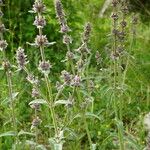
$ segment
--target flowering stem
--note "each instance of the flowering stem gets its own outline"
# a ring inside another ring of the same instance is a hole
[[[113,100],[115,113],[115,117],[116,117],[118,123],[119,118],[120,119],[119,117],[117,103],[117,76],[120,75],[116,73],[119,71],[118,64],[118,62],[116,58],[117,50],[118,43],[117,42],[117,19],[114,19],[113,22],[113,29],[114,33],[113,40],[113,53],[114,57],[113,68],[114,77],[113,81],[114,79],[113,84]],[[124,150],[123,135],[122,130],[119,125],[117,125],[118,129],[118,136],[120,144],[120,150]],[[118,8],[114,7],[114,13],[117,14],[117,9]]]
[[[53,122],[56,135],[58,136],[58,129],[56,119],[55,113],[54,109],[52,105],[53,100],[52,95],[52,91],[51,87],[50,82],[47,75],[44,75],[46,84],[47,85],[49,100],[50,98],[50,105],[49,105],[52,117]]]
[[[14,108],[15,108],[13,100],[12,84],[11,76],[11,72],[10,71],[6,71],[7,80],[8,84],[9,95],[11,102],[10,101],[11,107],[12,121],[13,127],[15,131],[16,137],[16,141],[17,139],[17,126],[15,114]]]
[[[35,127],[35,139],[37,145],[38,143],[38,129],[39,128]],[[35,117],[36,119],[38,115],[37,114],[37,110],[35,108]]]
[[[13,130],[15,131],[15,147],[17,143],[18,145],[18,140],[17,129],[17,125],[15,113],[15,106],[13,101],[14,101],[13,97],[12,82],[11,72],[9,67],[11,66],[7,67],[9,66],[5,67],[7,68],[3,68],[6,70],[6,74],[8,87],[9,94],[10,104],[11,113],[12,121]],[[4,63],[8,63],[5,52],[3,49],[3,55]],[[3,33],[0,33],[0,39],[3,40]],[[1,19],[0,22],[1,24]]]
[[[51,113],[54,126],[55,130],[55,134],[58,135],[58,130],[56,120],[54,109],[52,105],[53,100],[52,95],[52,91],[49,79],[47,74],[44,74],[44,77],[48,92],[48,100],[49,98],[50,102],[48,102]],[[40,48],[42,60],[43,61],[45,62],[45,58],[44,49],[41,45]]]
[[[70,62],[70,66],[73,74],[75,75],[75,70],[72,59],[68,62]],[[66,44],[67,48],[67,51],[70,52],[71,52],[70,47],[70,45],[68,44]]]
[[[86,119],[86,117],[85,112],[82,112],[82,116],[84,125],[85,126],[86,132],[88,139],[90,147],[91,150],[92,150],[92,142],[89,130],[88,125]],[[81,92],[77,89],[79,88],[75,88],[78,90],[76,92],[79,102],[83,101],[82,100],[80,93]]]

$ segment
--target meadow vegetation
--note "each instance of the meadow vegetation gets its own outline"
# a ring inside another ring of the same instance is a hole
[[[108,3],[104,0],[50,0],[37,0],[33,1],[29,0],[22,1],[16,0],[0,0],[0,128],[0,150],[139,150],[150,150],[150,72],[150,24],[149,20],[150,14],[148,2],[124,0],[113,0]],[[103,7],[107,7],[104,13],[100,14]]]

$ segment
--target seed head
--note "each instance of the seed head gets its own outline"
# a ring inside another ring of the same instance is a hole
[[[112,2],[112,6],[115,7],[117,6],[119,2],[117,1],[119,0],[113,0]]]
[[[0,24],[0,33],[4,33],[6,30],[6,29],[4,24]]]
[[[35,84],[38,85],[39,81],[37,77],[35,77],[31,74],[28,74],[27,78],[26,78],[31,84]]]
[[[89,53],[90,53],[90,49],[87,47],[87,43],[83,43],[78,49],[76,49],[77,52],[86,54]]]
[[[66,56],[67,60],[71,60],[74,59],[74,53],[70,52],[69,50],[66,54]]]
[[[35,98],[39,97],[39,93],[37,89],[34,87],[32,89],[32,97]]]
[[[125,50],[124,46],[120,45],[118,46],[116,51],[120,54],[123,53],[124,49]]]
[[[64,19],[65,16],[62,4],[60,0],[56,0],[55,2],[55,6],[56,14],[59,19]]]
[[[24,48],[23,50],[20,46],[17,51],[16,56],[17,62],[20,69],[23,69],[27,63],[27,57],[24,52]]]
[[[70,30],[67,24],[67,22],[65,16],[65,15],[62,4],[60,0],[56,0],[55,3],[55,9],[57,17],[59,21],[59,23],[61,27],[61,31],[59,32],[66,33],[70,31]]]
[[[133,15],[132,18],[132,24],[136,25],[138,22],[138,17],[135,15]]]
[[[7,48],[8,44],[6,41],[7,40],[0,40],[0,50],[3,51]]]
[[[67,85],[70,85],[72,78],[72,77],[69,72],[68,72],[64,70],[64,71],[61,72],[62,75],[60,76],[63,78],[64,82],[66,82]]]
[[[40,118],[38,117],[37,117],[33,119],[32,124],[33,127],[38,127],[41,123],[42,122]]]
[[[114,21],[118,20],[119,17],[117,13],[112,13],[111,17]]]
[[[117,35],[119,40],[122,41],[124,40],[126,35],[124,31],[121,31],[120,33],[119,31]]]
[[[128,7],[127,6],[123,6],[121,9],[122,13],[126,15],[127,13],[128,15]]]
[[[50,70],[51,66],[52,67],[49,62],[50,61],[40,61],[39,65],[39,69],[42,73],[47,74],[49,74]]]
[[[30,105],[31,108],[36,110],[40,110],[40,104],[38,103],[34,103]]]
[[[78,87],[79,87],[81,83],[81,78],[77,75],[73,78],[72,85]]]
[[[114,36],[117,36],[119,34],[119,30],[117,29],[113,29],[112,32]]]
[[[118,60],[120,55],[118,52],[112,52],[111,55],[111,59],[114,60]]]
[[[61,24],[61,28],[60,32],[62,33],[66,33],[70,31],[70,30],[67,24],[63,24],[62,26]]]
[[[125,28],[127,26],[127,22],[124,20],[122,21],[120,22],[122,23],[120,23],[123,28]]]
[[[45,12],[46,8],[43,2],[41,1],[43,0],[37,0],[34,2],[33,9],[34,13],[41,13]]]
[[[39,47],[43,46],[43,47],[47,46],[49,42],[48,41],[46,35],[37,35],[37,37],[35,39],[35,44]]]
[[[33,24],[34,25],[38,28],[42,28],[46,25],[46,21],[44,17],[42,16],[37,16],[36,15],[35,20]]]
[[[89,40],[91,32],[91,24],[89,23],[88,22],[85,26],[83,36],[83,43],[87,43]]]
[[[66,35],[64,35],[63,38],[63,43],[67,45],[71,43],[72,43],[72,38],[70,36]]]
[[[10,67],[10,62],[8,60],[4,60],[6,61],[3,61],[2,65],[5,70],[8,70],[11,66]]]

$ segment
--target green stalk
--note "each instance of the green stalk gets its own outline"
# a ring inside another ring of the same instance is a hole
[[[67,63],[69,63],[69,66],[68,67],[70,66],[73,74],[75,75],[75,68],[73,64],[73,61],[71,60]],[[67,48],[67,51],[70,52],[71,52],[70,47],[70,45],[68,44],[66,44]],[[70,68],[68,68],[68,69],[69,69]]]
[[[15,113],[15,106],[13,101],[14,101],[13,97],[12,82],[12,78],[10,68],[6,68],[5,72],[6,70],[6,75],[8,87],[9,96],[10,100],[10,107],[11,111],[12,123],[13,129],[15,132],[15,147],[18,143],[18,139],[17,130],[17,125]],[[6,53],[5,55],[5,50],[3,50],[3,61],[6,62],[7,62]],[[3,33],[0,33],[0,39],[3,40]],[[0,23],[2,23],[2,21],[0,18]],[[1,7],[0,9],[1,11]]]
[[[13,100],[14,102],[13,97],[12,85],[11,72],[10,73],[8,69],[6,72],[8,87],[10,100],[12,101],[10,103],[11,107],[12,121],[12,122],[14,130],[16,135],[15,138],[15,142],[18,143],[17,128],[17,124],[15,114],[15,109],[14,111],[15,106]]]
[[[88,135],[88,140],[90,147],[91,150],[92,150],[92,142],[89,130],[88,125],[86,119],[85,112],[82,112],[83,121],[86,131],[87,137]],[[81,97],[80,92],[77,87],[77,91],[76,91],[79,102],[83,101],[82,100]]]
[[[58,137],[59,132],[58,134],[58,129],[56,119],[55,113],[52,103],[53,103],[52,88],[47,74],[44,74],[44,78],[48,92],[48,98],[50,102],[48,102],[50,110],[52,117],[54,127],[55,131],[55,135],[57,135]],[[40,50],[42,59],[42,61],[45,61],[44,47],[40,46]],[[39,28],[39,35],[42,35],[42,30],[43,29]],[[38,14],[39,16],[42,14]]]
[[[117,92],[116,94],[117,90],[117,73],[119,70],[118,65],[119,65],[117,60],[115,58],[113,65],[114,78],[113,81],[114,79],[113,83],[114,81],[113,85],[114,89],[113,87],[114,92],[113,95],[114,95],[114,99],[113,100],[114,104],[115,116],[118,122],[119,119],[120,121],[119,117],[117,103],[118,102],[117,97]],[[120,146],[120,150],[125,150],[124,147],[123,135],[122,131],[119,126],[117,126],[118,130],[118,135]],[[116,34],[115,34],[113,42],[114,46],[113,44],[113,52],[116,56],[117,44],[117,39]],[[113,25],[113,29],[115,29],[116,31],[117,27],[117,22],[118,21],[114,20]],[[118,9],[114,8],[114,12],[117,12],[117,10]]]
[[[38,143],[38,128],[36,126],[35,131],[35,139],[37,145]],[[38,115],[37,114],[37,110],[35,108],[35,119]],[[35,149],[36,149],[36,148],[35,147]]]

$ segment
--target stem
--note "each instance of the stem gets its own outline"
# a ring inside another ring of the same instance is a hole
[[[48,92],[48,100],[49,98],[50,102],[48,102],[51,113],[54,126],[55,130],[55,133],[58,137],[58,131],[56,119],[54,109],[52,105],[53,99],[52,95],[52,91],[50,83],[48,76],[49,75],[44,74],[44,77]],[[43,47],[40,47],[41,54],[42,60],[43,61],[45,61],[45,56]]]
[[[117,56],[114,56],[113,71],[114,75],[113,88],[114,92],[113,93],[114,98],[113,100],[114,104],[115,116],[117,120],[117,121],[121,119],[119,116],[118,112],[117,101],[118,103],[117,96],[117,92],[116,94],[117,90],[117,81],[118,83],[117,78],[118,80],[117,76],[119,76],[119,69],[118,64],[119,66],[118,62],[115,57]],[[124,145],[123,136],[122,129],[121,131],[120,127],[117,126],[118,130],[118,135],[120,146],[120,150],[124,150]],[[117,51],[117,46],[118,46],[116,33],[115,33],[113,41],[114,46],[113,44],[113,54],[116,55]],[[117,27],[117,20],[114,20],[113,24],[113,28],[116,32]],[[117,8],[114,7],[114,12],[117,13]]]
[[[52,116],[53,124],[55,129],[55,133],[58,137],[58,129],[56,119],[55,112],[52,104],[53,100],[52,91],[50,83],[48,76],[49,75],[44,74],[44,78],[48,92],[48,100],[47,100],[50,110]],[[42,59],[42,61],[46,62],[45,61],[44,47],[42,46],[40,46],[40,50]],[[42,28],[39,28],[39,34],[41,37],[42,33]],[[38,13],[38,16],[40,17],[43,15],[40,13]],[[49,100],[51,101],[48,101]]]
[[[73,74],[75,75],[75,69],[73,63],[73,61],[71,60],[69,61],[71,69]],[[70,47],[70,45],[68,44],[66,44],[67,48],[67,51],[70,52],[71,52]],[[69,68],[68,67],[68,69],[69,69]]]
[[[15,132],[15,147],[18,143],[18,139],[17,130],[17,125],[15,113],[15,106],[13,101],[13,97],[12,82],[12,78],[10,68],[6,68],[6,75],[8,87],[10,102],[10,107],[11,111],[12,123],[13,129]],[[4,62],[8,62],[6,57],[5,50],[1,50],[3,51],[3,60]],[[3,33],[0,33],[0,39],[3,40]],[[0,18],[0,23],[2,23],[2,21]],[[0,9],[1,11],[1,7]]]
[[[36,133],[35,138],[36,144],[38,144],[38,128],[36,126],[35,131],[35,135]],[[35,108],[35,119],[37,116],[37,110]]]
[[[91,150],[92,150],[92,142],[89,130],[86,119],[85,113],[86,112],[82,113],[83,120],[86,131],[86,135],[87,134],[90,147]],[[81,98],[80,92],[77,87],[77,91],[76,91],[78,99],[79,99],[79,101],[80,103],[82,99]]]
[[[83,115],[84,123],[86,131],[86,135],[87,134],[90,147],[91,150],[92,150],[92,142],[89,130],[88,125],[86,119],[85,112]]]
[[[15,106],[13,100],[12,84],[11,76],[11,73],[8,69],[6,72],[6,73],[8,85],[9,95],[11,102],[10,101],[11,108],[12,120],[13,128],[15,132],[16,136],[15,137],[15,143],[18,144],[18,140],[17,129],[17,124],[15,114],[15,109],[14,111]]]
[[[48,96],[50,101],[50,105],[49,105],[52,117],[53,122],[56,135],[58,136],[58,129],[56,119],[55,113],[54,109],[52,105],[53,100],[52,95],[52,91],[50,83],[47,75],[44,75],[46,84],[47,86],[48,92]]]

